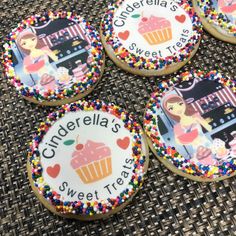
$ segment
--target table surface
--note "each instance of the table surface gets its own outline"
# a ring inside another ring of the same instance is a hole
[[[236,203],[236,177],[217,183],[197,183],[176,175],[168,170],[150,153],[150,164],[143,187],[129,205],[119,213],[104,220],[92,222],[83,222],[65,219],[54,215],[41,204],[33,193],[27,177],[26,166],[27,144],[31,141],[33,133],[40,122],[44,120],[48,113],[56,109],[47,107],[43,108],[26,101],[16,94],[15,90],[1,73],[0,84],[0,201],[0,235],[118,235],[220,235],[225,236],[234,234],[236,230],[236,219],[234,210]],[[133,113],[141,123],[145,107],[151,92],[155,90],[159,80],[169,78],[173,75],[158,78],[154,77],[146,78],[127,73],[115,66],[107,56],[105,72],[100,82],[93,92],[88,97],[89,99],[98,98],[108,102],[113,102]],[[0,32],[1,44],[3,44],[7,34],[21,20],[32,14],[50,10],[64,9],[68,11],[74,10],[92,22],[94,26],[99,27],[99,23],[109,1],[79,0],[0,0]],[[181,69],[178,73],[187,69],[203,69],[207,70],[218,69],[236,79],[236,46],[221,42],[204,32],[202,42],[197,53],[188,65]]]

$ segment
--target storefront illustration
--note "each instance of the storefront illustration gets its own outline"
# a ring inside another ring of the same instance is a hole
[[[89,51],[91,47],[91,39],[85,32],[82,26],[74,21],[66,19],[60,19],[37,24],[33,28],[32,26],[20,32],[16,39],[16,43],[12,45],[14,67],[16,75],[20,78],[22,83],[31,87],[36,87],[40,89],[49,89],[53,90],[57,88],[62,89],[71,84],[78,82],[82,82],[89,70],[89,66],[91,62],[91,55]]]
[[[170,146],[175,147],[182,156],[200,164],[209,165],[215,165],[222,162],[236,157],[236,98],[233,92],[229,87],[225,87],[221,84],[215,81],[197,78],[193,80],[183,82],[176,86],[162,98],[161,108],[157,110],[158,125],[162,140],[166,146]]]

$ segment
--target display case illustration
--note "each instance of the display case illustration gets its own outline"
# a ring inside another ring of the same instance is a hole
[[[17,35],[16,42],[12,45],[14,69],[17,76],[20,78],[21,82],[27,86],[45,90],[50,89],[50,90],[61,89],[77,82],[82,82],[85,78],[89,70],[92,58],[91,49],[91,38],[85,31],[83,25],[68,19],[58,19],[51,21],[51,20],[40,23],[30,27],[24,30]]]
[[[195,78],[194,80],[182,82],[166,93],[161,102],[161,107],[157,111],[158,126],[162,141],[167,146],[175,147],[182,156],[196,163],[206,165],[216,165],[236,157],[236,97],[231,89],[215,81],[206,79]]]

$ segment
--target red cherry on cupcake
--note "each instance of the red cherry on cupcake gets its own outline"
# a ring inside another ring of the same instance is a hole
[[[148,18],[147,17],[143,17],[141,20],[144,22],[148,21]]]
[[[76,150],[80,150],[84,148],[82,147],[85,145],[81,144],[77,144],[76,146]]]

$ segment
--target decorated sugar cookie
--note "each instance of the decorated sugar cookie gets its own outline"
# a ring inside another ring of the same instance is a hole
[[[167,81],[163,81],[159,86],[159,90],[152,94],[145,113],[144,123],[145,131],[148,136],[151,149],[161,162],[174,172],[185,177],[198,181],[218,181],[235,175],[236,169],[236,144],[236,91],[235,82],[216,71],[212,71],[208,73],[198,71],[193,72],[186,72],[177,77]]]
[[[160,75],[168,74],[178,70],[194,55],[199,45],[202,30],[202,26],[196,14],[193,9],[190,1],[150,0],[118,0],[115,4],[110,5],[101,23],[101,38],[107,53],[110,57],[118,66],[131,73],[147,76]]]
[[[143,137],[142,130],[139,124],[135,121],[133,117],[117,106],[110,104],[106,104],[97,100],[92,102],[80,101],[69,105],[65,105],[59,110],[49,115],[45,123],[41,124],[30,146],[28,162],[28,171],[30,182],[35,193],[43,204],[51,211],[62,216],[84,220],[90,220],[103,218],[120,210],[130,202],[132,198],[137,192],[143,181],[143,177],[148,165],[148,148]]]
[[[5,45],[4,62],[6,75],[10,80],[20,94],[24,96],[27,100],[44,105],[58,105],[68,103],[78,99],[88,94],[92,90],[99,80],[103,72],[104,58],[99,34],[90,24],[80,17],[71,13],[63,12],[54,13],[50,12],[45,15],[39,15],[33,16],[21,22],[9,35],[9,42]]]
[[[231,43],[236,44],[236,1],[234,0],[194,0],[193,3],[194,3],[194,7],[201,19],[204,27],[207,31],[217,38],[224,41]]]

